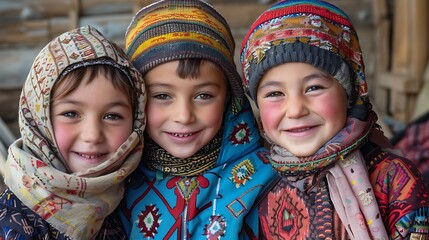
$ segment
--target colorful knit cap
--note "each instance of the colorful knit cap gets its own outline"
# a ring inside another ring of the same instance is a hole
[[[213,7],[203,1],[191,0],[163,0],[154,3],[143,8],[135,15],[127,30],[126,35],[125,49],[133,64],[143,75],[156,66],[169,61],[193,58],[209,60],[220,66],[226,74],[233,92],[240,104],[241,105],[244,94],[241,84],[241,79],[236,69],[234,59],[235,43],[228,24],[221,14],[216,11]]]
[[[243,83],[246,90],[252,99],[256,102],[256,91],[261,78],[270,68],[289,62],[302,62],[310,64],[323,70],[331,75],[340,82],[345,89],[352,104],[361,104],[362,102],[356,102],[357,98],[366,102],[367,94],[367,88],[364,71],[364,64],[357,34],[349,18],[342,10],[326,2],[314,0],[283,0],[273,5],[256,19],[243,41],[241,51],[241,60],[243,75]]]

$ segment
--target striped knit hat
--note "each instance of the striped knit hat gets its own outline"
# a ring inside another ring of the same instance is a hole
[[[143,8],[136,14],[127,30],[125,46],[127,55],[129,56],[134,65],[143,75],[156,66],[169,61],[191,58],[195,58],[209,60],[217,64],[224,70],[236,99],[241,106],[244,96],[244,92],[241,83],[241,78],[236,68],[234,61],[235,42],[232,35],[228,24],[222,15],[216,11],[213,7],[203,1],[193,0],[161,0]]]
[[[243,75],[243,83],[246,90],[252,99],[256,102],[256,91],[260,80],[266,71],[274,67],[289,62],[302,62],[310,64],[323,70],[331,75],[341,83],[348,95],[351,104],[363,104],[362,100],[367,102],[367,88],[364,71],[364,64],[357,34],[348,16],[340,9],[326,2],[315,0],[283,0],[273,5],[256,19],[243,41],[241,51],[241,60]]]

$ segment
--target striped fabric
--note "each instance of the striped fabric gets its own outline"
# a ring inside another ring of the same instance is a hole
[[[236,66],[234,62],[235,43],[228,24],[224,18],[211,6],[202,1],[192,0],[165,0],[154,3],[143,8],[135,15],[128,28],[126,34],[126,40],[125,44],[126,52],[137,69],[144,75],[148,71],[158,65],[170,61],[191,58],[195,58],[209,60],[219,65],[225,72],[240,106],[244,95],[241,84],[241,78],[236,70]]]
[[[393,145],[397,148],[401,149],[404,156],[413,162],[418,168],[427,184],[429,185],[429,112],[420,117],[416,120],[408,125],[406,129],[405,129],[394,137],[391,141]]]
[[[244,86],[254,100],[257,86],[262,76],[268,69],[287,62],[303,62],[311,64],[324,70],[333,76],[340,72],[340,67],[343,62],[347,64],[355,77],[352,81],[348,80],[341,84],[347,89],[346,84],[353,84],[352,89],[354,99],[367,99],[367,88],[364,70],[364,64],[357,34],[348,16],[341,10],[335,6],[322,1],[304,1],[290,0],[288,1],[280,1],[272,6],[257,18],[249,30],[243,41],[241,49],[241,58]]]

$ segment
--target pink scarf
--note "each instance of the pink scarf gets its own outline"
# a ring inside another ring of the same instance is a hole
[[[271,145],[272,161],[273,167],[282,175],[292,180],[299,179],[324,172],[328,182],[330,197],[335,209],[349,234],[352,239],[389,239],[381,217],[379,209],[369,178],[365,162],[359,149],[369,138],[372,133],[371,140],[387,142],[386,140],[380,139],[379,130],[375,128],[375,123],[377,118],[374,112],[370,112],[368,121],[361,121],[355,118],[348,118],[345,128],[342,130],[313,156],[302,158],[295,157],[285,149],[277,145]]]

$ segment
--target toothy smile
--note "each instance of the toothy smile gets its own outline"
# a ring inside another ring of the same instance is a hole
[[[308,130],[312,128],[310,127],[305,127],[307,128],[293,129],[287,130],[290,132],[303,132]]]
[[[169,133],[172,135],[176,137],[182,138],[191,136],[194,134],[192,133],[183,134],[173,133]]]
[[[102,154],[93,155],[89,155],[85,154],[77,153],[79,156],[90,159],[94,159],[102,156]]]

